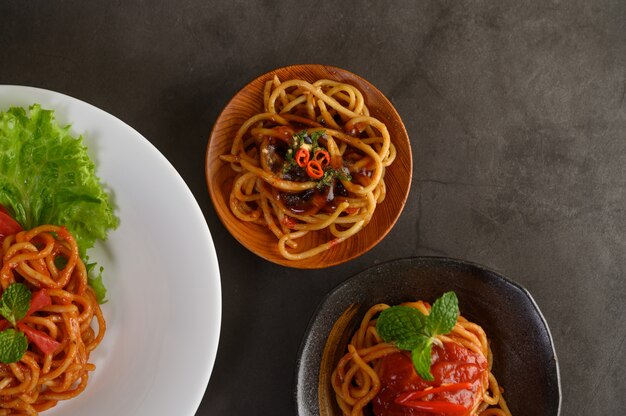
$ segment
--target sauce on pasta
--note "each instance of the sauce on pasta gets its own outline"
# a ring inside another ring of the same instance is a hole
[[[372,402],[374,413],[380,416],[432,416],[433,414],[450,413],[461,416],[468,416],[478,401],[482,400],[484,382],[487,381],[489,371],[486,358],[479,354],[474,353],[454,342],[446,342],[441,346],[433,346],[431,371],[434,377],[434,381],[425,381],[416,374],[410,355],[404,351],[388,355],[382,358],[379,377],[381,384],[381,389]],[[405,405],[397,398],[404,394],[408,398],[413,399],[411,408]],[[415,394],[409,397],[409,393],[418,391],[426,393],[433,392],[419,397]]]
[[[361,92],[351,85],[330,80],[321,80],[311,83],[301,80],[281,81],[276,77],[265,84],[263,111],[244,122],[234,138],[230,153],[219,157],[237,172],[229,198],[230,209],[239,220],[267,227],[276,237],[278,250],[286,259],[295,260],[312,257],[344,241],[357,233],[370,222],[377,205],[384,200],[386,193],[384,170],[394,161],[396,153],[385,124],[370,115]],[[311,232],[324,233],[325,242],[314,247],[302,247],[301,238]]]
[[[434,381],[424,380],[417,374],[409,352],[400,350],[392,344],[383,342],[376,329],[376,319],[378,314],[390,306],[385,304],[377,304],[368,310],[348,346],[348,351],[340,360],[331,377],[331,382],[339,407],[344,415],[357,416],[364,415],[364,409],[370,408],[376,416],[511,416],[497,381],[491,370],[492,364],[492,355],[485,332],[480,326],[459,316],[451,333],[437,336],[438,343],[433,346],[431,357],[431,370]],[[425,316],[429,313],[430,305],[421,301],[403,304],[419,309]]]
[[[79,255],[78,247],[74,238],[65,228],[51,225],[43,225],[33,229],[6,236],[0,247],[0,285],[3,292],[13,283],[23,283],[33,292],[31,308],[37,303],[44,306],[26,315],[17,325],[31,340],[39,336],[40,343],[29,342],[28,350],[18,362],[0,365],[0,415],[35,415],[54,406],[60,401],[75,397],[85,389],[90,372],[95,369],[95,365],[89,362],[90,353],[99,345],[105,333],[106,324],[93,290],[89,287],[86,267]],[[36,302],[42,296],[49,298],[46,302]],[[41,343],[41,339],[47,340],[48,349],[45,343]]]

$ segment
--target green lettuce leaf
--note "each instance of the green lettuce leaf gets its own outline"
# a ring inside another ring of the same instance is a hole
[[[96,269],[97,263],[86,263],[86,268],[88,275],[88,283],[93,289],[98,303],[102,304],[107,302],[106,295],[107,291],[102,279],[103,268]]]
[[[115,229],[119,223],[109,197],[95,173],[95,166],[88,154],[81,137],[73,137],[69,131],[71,126],[61,126],[55,121],[53,111],[42,109],[40,105],[34,104],[28,110],[18,107],[11,107],[7,112],[0,112],[0,202],[23,228],[28,229],[44,224],[53,224],[66,227],[75,237],[82,257],[85,257],[86,251],[93,246],[96,240],[105,240],[109,230]]]
[[[0,114],[0,202],[24,228],[29,229],[42,224],[65,225],[76,238],[82,256],[99,239],[106,239],[108,230],[117,227],[118,223],[108,196],[95,173],[95,168],[80,137],[76,138],[69,133],[70,126],[62,127],[55,122],[53,111],[45,110],[36,104],[29,108],[29,115],[24,108],[14,107]]]

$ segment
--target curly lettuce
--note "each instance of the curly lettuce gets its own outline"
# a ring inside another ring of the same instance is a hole
[[[82,258],[97,240],[105,240],[109,231],[117,227],[120,220],[116,217],[110,198],[95,173],[95,165],[88,155],[81,136],[73,137],[70,133],[70,126],[60,126],[55,120],[53,111],[42,109],[40,105],[34,104],[27,110],[20,107],[12,107],[5,112],[0,112],[0,204],[6,208],[23,228],[28,229],[44,224],[52,224],[64,226],[75,236]]]

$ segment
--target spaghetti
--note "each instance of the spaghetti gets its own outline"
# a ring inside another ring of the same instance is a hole
[[[368,310],[348,345],[348,352],[341,358],[331,376],[331,383],[339,406],[343,414],[353,416],[364,415],[363,409],[370,405],[377,416],[392,415],[419,415],[512,416],[503,397],[502,390],[492,372],[492,355],[486,335],[481,327],[460,316],[450,334],[437,336],[439,346],[434,346],[432,354],[434,381],[428,383],[417,375],[410,356],[392,344],[383,342],[376,329],[376,316],[390,306],[379,303]],[[425,315],[429,314],[430,306],[423,301],[403,304],[416,308]]]
[[[19,361],[11,364],[0,364],[0,416],[20,414],[35,415],[56,405],[58,401],[73,398],[82,392],[87,384],[89,372],[95,370],[95,365],[88,362],[90,353],[98,346],[104,336],[106,324],[92,289],[88,285],[86,266],[79,256],[78,247],[73,237],[65,228],[51,225],[44,225],[6,237],[1,245],[0,282],[3,292],[13,283],[23,283],[32,291],[49,297],[48,304],[26,315],[17,325],[32,340],[31,335],[46,339],[55,346],[54,350],[44,353],[36,343],[30,341],[27,351]],[[97,331],[90,326],[95,317],[97,324]],[[34,305],[35,293],[31,302],[31,310]]]
[[[312,257],[344,241],[357,233],[370,222],[377,205],[385,199],[386,191],[384,177],[385,169],[395,160],[396,152],[385,124],[370,115],[361,92],[352,85],[324,79],[312,83],[295,79],[282,82],[275,77],[265,84],[263,111],[253,116],[243,123],[234,138],[230,153],[219,157],[237,172],[229,198],[230,209],[239,220],[265,226],[275,235],[279,252],[287,259],[296,260]],[[310,232],[325,233],[321,243],[312,248],[297,242]]]

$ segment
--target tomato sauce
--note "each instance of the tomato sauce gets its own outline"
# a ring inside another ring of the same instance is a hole
[[[314,215],[320,212],[330,213],[334,212],[338,205],[346,200],[348,193],[340,181],[333,181],[330,185],[321,189],[316,188],[298,193],[281,192],[275,191],[275,199],[280,202],[288,209],[295,214],[304,215]]]
[[[445,342],[442,347],[433,344],[431,372],[434,377],[434,381],[424,381],[415,371],[409,352],[400,352],[386,356],[382,360],[380,373],[381,389],[372,402],[374,412],[376,416],[468,416],[476,403],[483,397],[483,382],[488,376],[488,363],[484,356],[477,354],[454,342]],[[427,393],[424,389],[433,387],[432,393]]]

